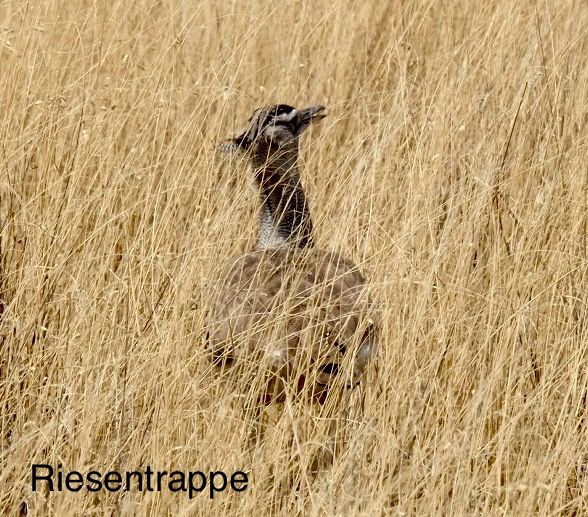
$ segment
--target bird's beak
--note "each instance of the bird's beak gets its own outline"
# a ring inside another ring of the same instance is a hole
[[[298,120],[301,125],[307,125],[311,123],[319,120],[323,118],[327,115],[325,111],[326,111],[326,107],[321,105],[316,105],[298,111]]]

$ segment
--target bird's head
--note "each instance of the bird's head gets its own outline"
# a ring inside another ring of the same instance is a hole
[[[247,129],[238,136],[229,140],[222,145],[222,150],[226,152],[243,151],[254,156],[262,151],[266,157],[281,149],[297,145],[298,138],[312,123],[325,117],[325,107],[320,105],[313,106],[302,109],[298,109],[285,104],[280,104],[259,108],[255,110],[249,120]]]

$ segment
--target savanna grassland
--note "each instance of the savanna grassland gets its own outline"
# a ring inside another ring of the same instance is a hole
[[[0,512],[7,515],[424,515],[588,515],[588,4],[584,1],[303,1],[72,0],[36,2],[10,0],[0,3]],[[328,105],[328,117],[302,137],[302,179],[310,201],[318,245],[345,253],[362,266],[381,318],[380,353],[361,385],[320,407],[292,398],[264,410],[264,436],[253,446],[250,439],[255,414],[244,410],[252,394],[236,380],[229,384],[213,370],[202,343],[207,301],[224,260],[255,245],[258,199],[245,162],[218,155],[218,143],[240,131],[254,107],[275,103]],[[245,492],[189,497],[184,493],[31,491],[31,463],[45,463],[81,472],[138,469],[247,471],[251,482]],[[318,469],[315,458],[335,444],[333,459]]]

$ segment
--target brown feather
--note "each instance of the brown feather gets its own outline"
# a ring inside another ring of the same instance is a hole
[[[242,361],[258,364],[269,372],[274,372],[288,382],[303,375],[310,376],[315,383],[328,385],[337,374],[342,372],[347,385],[355,385],[365,368],[367,361],[375,351],[375,327],[364,279],[353,263],[336,253],[310,248],[280,248],[255,251],[239,256],[229,265],[212,303],[212,309],[209,316],[208,345],[213,356],[230,364]]]
[[[260,372],[267,375],[266,393],[281,393],[290,386],[300,389],[312,386],[313,392],[324,391],[336,379],[341,379],[349,386],[355,385],[377,348],[377,326],[372,320],[370,304],[363,277],[354,264],[339,254],[313,248],[312,223],[297,167],[299,136],[312,121],[324,117],[324,106],[313,106],[300,111],[285,104],[256,109],[245,132],[233,140],[234,147],[247,153],[260,191],[262,206],[258,249],[235,258],[225,269],[212,297],[208,319],[207,344],[215,363],[249,371],[258,377]]]

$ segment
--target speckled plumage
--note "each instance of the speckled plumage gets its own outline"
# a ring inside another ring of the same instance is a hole
[[[378,330],[363,276],[352,262],[337,253],[315,248],[312,239],[312,222],[298,171],[298,154],[299,136],[312,121],[322,117],[323,107],[317,106],[298,111],[286,104],[255,110],[247,130],[228,145],[235,149],[241,149],[248,155],[261,196],[262,208],[257,249],[232,259],[223,271],[211,297],[207,335],[207,346],[216,363],[231,366],[239,364],[253,364],[285,382],[323,386],[328,386],[339,377],[346,386],[355,386],[377,348]]]
[[[315,368],[314,379],[320,384],[328,384],[335,372],[324,372],[325,367],[338,370],[347,365],[345,384],[355,386],[375,350],[375,326],[363,277],[354,265],[337,253],[317,249],[285,248],[259,250],[239,256],[229,266],[212,305],[212,313],[216,316],[208,327],[210,350],[217,362],[235,363],[242,360],[253,360],[271,370],[287,376],[292,372],[305,371],[305,362]]]

